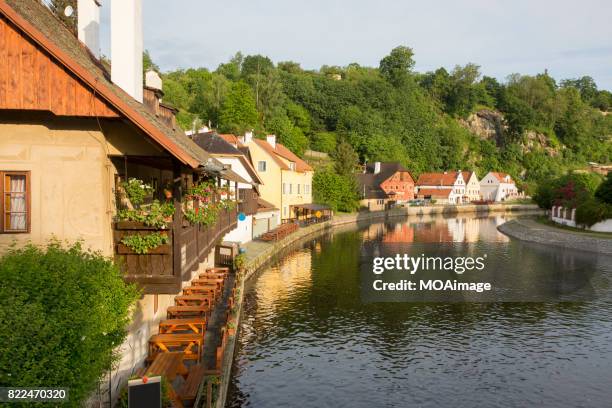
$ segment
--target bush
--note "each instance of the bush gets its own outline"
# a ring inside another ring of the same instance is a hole
[[[580,225],[585,225],[589,227],[597,223],[598,222],[612,217],[612,205],[601,202],[595,199],[589,199],[580,204],[576,209],[576,222]]]
[[[313,179],[313,185],[314,201],[321,204],[325,204],[330,206],[332,210],[337,211],[352,212],[358,208],[358,199],[355,182],[347,177],[339,175],[330,169],[323,169],[315,172]]]
[[[13,248],[0,259],[0,341],[4,350],[0,354],[0,386],[57,387],[69,387],[69,406],[79,406],[95,390],[99,380],[118,358],[116,349],[124,341],[130,317],[130,310],[138,295],[135,287],[124,283],[119,270],[110,260],[96,253],[82,250],[79,243],[66,248],[56,241],[42,248],[30,245],[20,249]]]
[[[600,184],[595,193],[595,197],[603,202],[608,204],[612,204],[612,172],[609,172],[605,180]]]

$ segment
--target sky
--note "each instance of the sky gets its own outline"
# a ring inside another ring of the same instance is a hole
[[[556,79],[573,78],[588,75],[594,78],[600,89],[612,90],[612,0],[416,0],[223,0],[143,0],[144,16],[144,45],[163,71],[193,67],[205,67],[213,70],[237,52],[266,55],[276,62],[290,60],[299,62],[304,69],[317,69],[324,65],[344,66],[354,62],[366,66],[377,66],[380,60],[398,45],[407,45],[415,51],[416,71],[424,72],[443,67],[448,69],[471,62],[481,65],[481,73],[503,80],[511,73],[536,74],[546,69]],[[103,54],[110,55],[110,0],[103,0],[101,41]]]

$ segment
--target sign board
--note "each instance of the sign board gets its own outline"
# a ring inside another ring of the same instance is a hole
[[[128,404],[129,408],[161,408],[162,402],[161,377],[159,376],[140,379],[136,379],[128,381]]]

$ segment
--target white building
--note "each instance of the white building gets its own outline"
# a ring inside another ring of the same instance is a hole
[[[495,172],[489,172],[480,182],[480,191],[483,199],[498,202],[504,201],[510,199],[519,197],[519,192],[515,184],[514,180],[512,180],[511,176],[505,173]]]
[[[421,174],[418,179],[416,184],[417,190],[416,196],[421,199],[431,199],[440,204],[457,204],[466,203],[470,201],[467,191],[466,180],[464,180],[464,174],[469,175],[470,179],[468,181],[472,182],[472,189],[474,189],[473,182],[474,172],[448,172],[426,173]]]

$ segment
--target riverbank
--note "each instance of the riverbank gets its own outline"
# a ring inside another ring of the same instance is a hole
[[[407,218],[411,216],[448,215],[476,213],[476,214],[518,212],[535,212],[540,211],[537,205],[523,204],[489,204],[490,205],[432,206],[399,208],[383,211],[342,214],[337,215],[328,221],[302,228],[282,240],[275,242],[252,241],[242,246],[245,250],[246,260],[243,276],[239,283],[236,297],[237,317],[237,326],[236,335],[229,338],[227,349],[223,362],[223,372],[228,374],[222,376],[216,403],[216,408],[224,408],[230,379],[236,340],[241,321],[245,283],[250,278],[267,263],[291,250],[293,244],[308,237],[339,226],[351,224],[361,225],[386,219]]]
[[[610,255],[612,255],[612,238],[604,237],[593,234],[563,229],[547,225],[540,223],[533,219],[515,219],[498,226],[499,231],[511,237],[519,240],[570,249]]]

